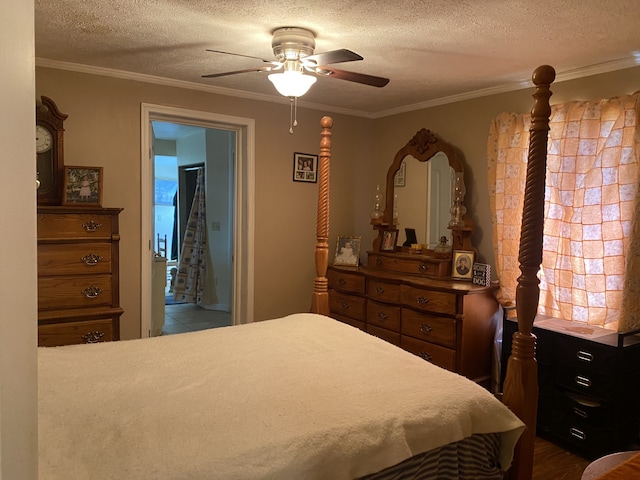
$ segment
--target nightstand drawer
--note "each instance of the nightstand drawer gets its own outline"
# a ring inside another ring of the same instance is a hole
[[[109,341],[113,341],[113,320],[110,318],[87,321],[83,321],[43,325],[38,326],[38,345],[42,347],[49,347],[74,344],[95,343]]]
[[[452,318],[441,318],[416,312],[408,309],[402,309],[402,334],[450,348],[455,348],[456,342],[456,321]]]
[[[327,276],[329,288],[358,293],[365,293],[365,278],[364,276],[339,270],[329,269],[327,272]]]
[[[366,313],[367,311],[366,318],[367,323],[390,330],[397,332],[400,332],[400,307],[379,303],[372,300],[367,300]]]
[[[110,215],[82,213],[68,213],[61,215],[42,213],[38,213],[37,218],[37,231],[38,239],[62,239],[103,238],[110,239],[112,234],[112,225],[113,217]]]
[[[574,337],[567,337],[562,339],[562,348],[557,349],[557,354],[558,360],[572,364],[584,369],[591,371],[610,372],[615,370],[616,366],[616,358],[615,360],[616,348],[585,341]]]
[[[456,294],[441,292],[427,290],[405,285],[401,285],[401,300],[404,305],[421,310],[451,315],[457,314],[456,301]]]
[[[381,281],[374,279],[369,279],[367,283],[367,293],[369,297],[377,300],[398,303],[400,300],[400,285]]]
[[[559,362],[556,374],[556,380],[558,384],[564,387],[583,394],[606,400],[611,399],[614,393],[614,379],[612,375],[606,375],[584,369],[578,368],[570,364]]]
[[[113,302],[112,287],[112,275],[96,275],[94,276],[63,276],[39,277],[38,282],[38,306],[39,310],[104,306],[111,306]]]
[[[424,359],[436,365],[451,371],[455,371],[455,359],[456,351],[450,349],[402,335],[400,346],[404,349],[419,356]]]
[[[53,275],[86,274],[92,274],[111,273],[111,259],[112,243],[79,243],[77,244],[41,244],[38,248],[38,274],[42,276]]]
[[[329,293],[329,307],[331,312],[340,315],[355,319],[355,320],[364,321],[365,315],[365,304],[366,300],[364,297],[360,297],[343,293],[332,289]]]

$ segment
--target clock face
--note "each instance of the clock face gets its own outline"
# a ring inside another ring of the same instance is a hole
[[[42,153],[46,152],[51,149],[52,145],[52,136],[50,132],[45,128],[37,124],[36,129],[36,153]]]

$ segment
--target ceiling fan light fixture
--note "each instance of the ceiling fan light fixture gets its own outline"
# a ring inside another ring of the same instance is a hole
[[[268,75],[268,79],[272,82],[278,92],[285,97],[300,97],[307,93],[310,88],[316,81],[316,77],[309,75],[305,75],[299,71],[285,71],[282,73],[276,73]]]

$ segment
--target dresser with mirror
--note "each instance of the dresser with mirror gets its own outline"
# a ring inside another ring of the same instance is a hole
[[[331,316],[398,346],[444,368],[459,373],[488,387],[491,381],[495,327],[499,306],[494,294],[496,285],[476,285],[469,278],[458,278],[452,268],[455,252],[468,252],[472,259],[476,251],[471,242],[473,224],[466,214],[464,203],[464,168],[458,150],[429,130],[421,129],[397,153],[387,171],[383,209],[371,211],[371,224],[377,234],[364,266],[330,266],[327,273]]]

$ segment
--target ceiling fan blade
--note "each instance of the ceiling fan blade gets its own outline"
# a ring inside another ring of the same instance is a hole
[[[219,73],[214,74],[202,75],[202,78],[214,78],[232,75],[243,73],[256,72],[267,72],[277,70],[282,66],[276,66],[272,65],[270,66],[266,66],[258,68],[245,69],[241,70]]]
[[[378,87],[383,87],[389,83],[389,79],[382,77],[375,76],[331,68],[323,66],[322,67],[318,67],[314,70],[318,75],[341,79],[349,81],[368,85]]]
[[[309,64],[309,66],[327,65],[330,64],[363,60],[363,57],[349,50],[344,49],[340,49],[312,55],[306,57],[301,60],[303,64]]]
[[[210,49],[206,49],[206,51],[216,53],[238,56],[247,58],[251,58],[261,60],[262,62],[269,63],[274,63],[274,61],[270,60],[268,60],[258,57],[247,55],[229,52],[221,51]]]

